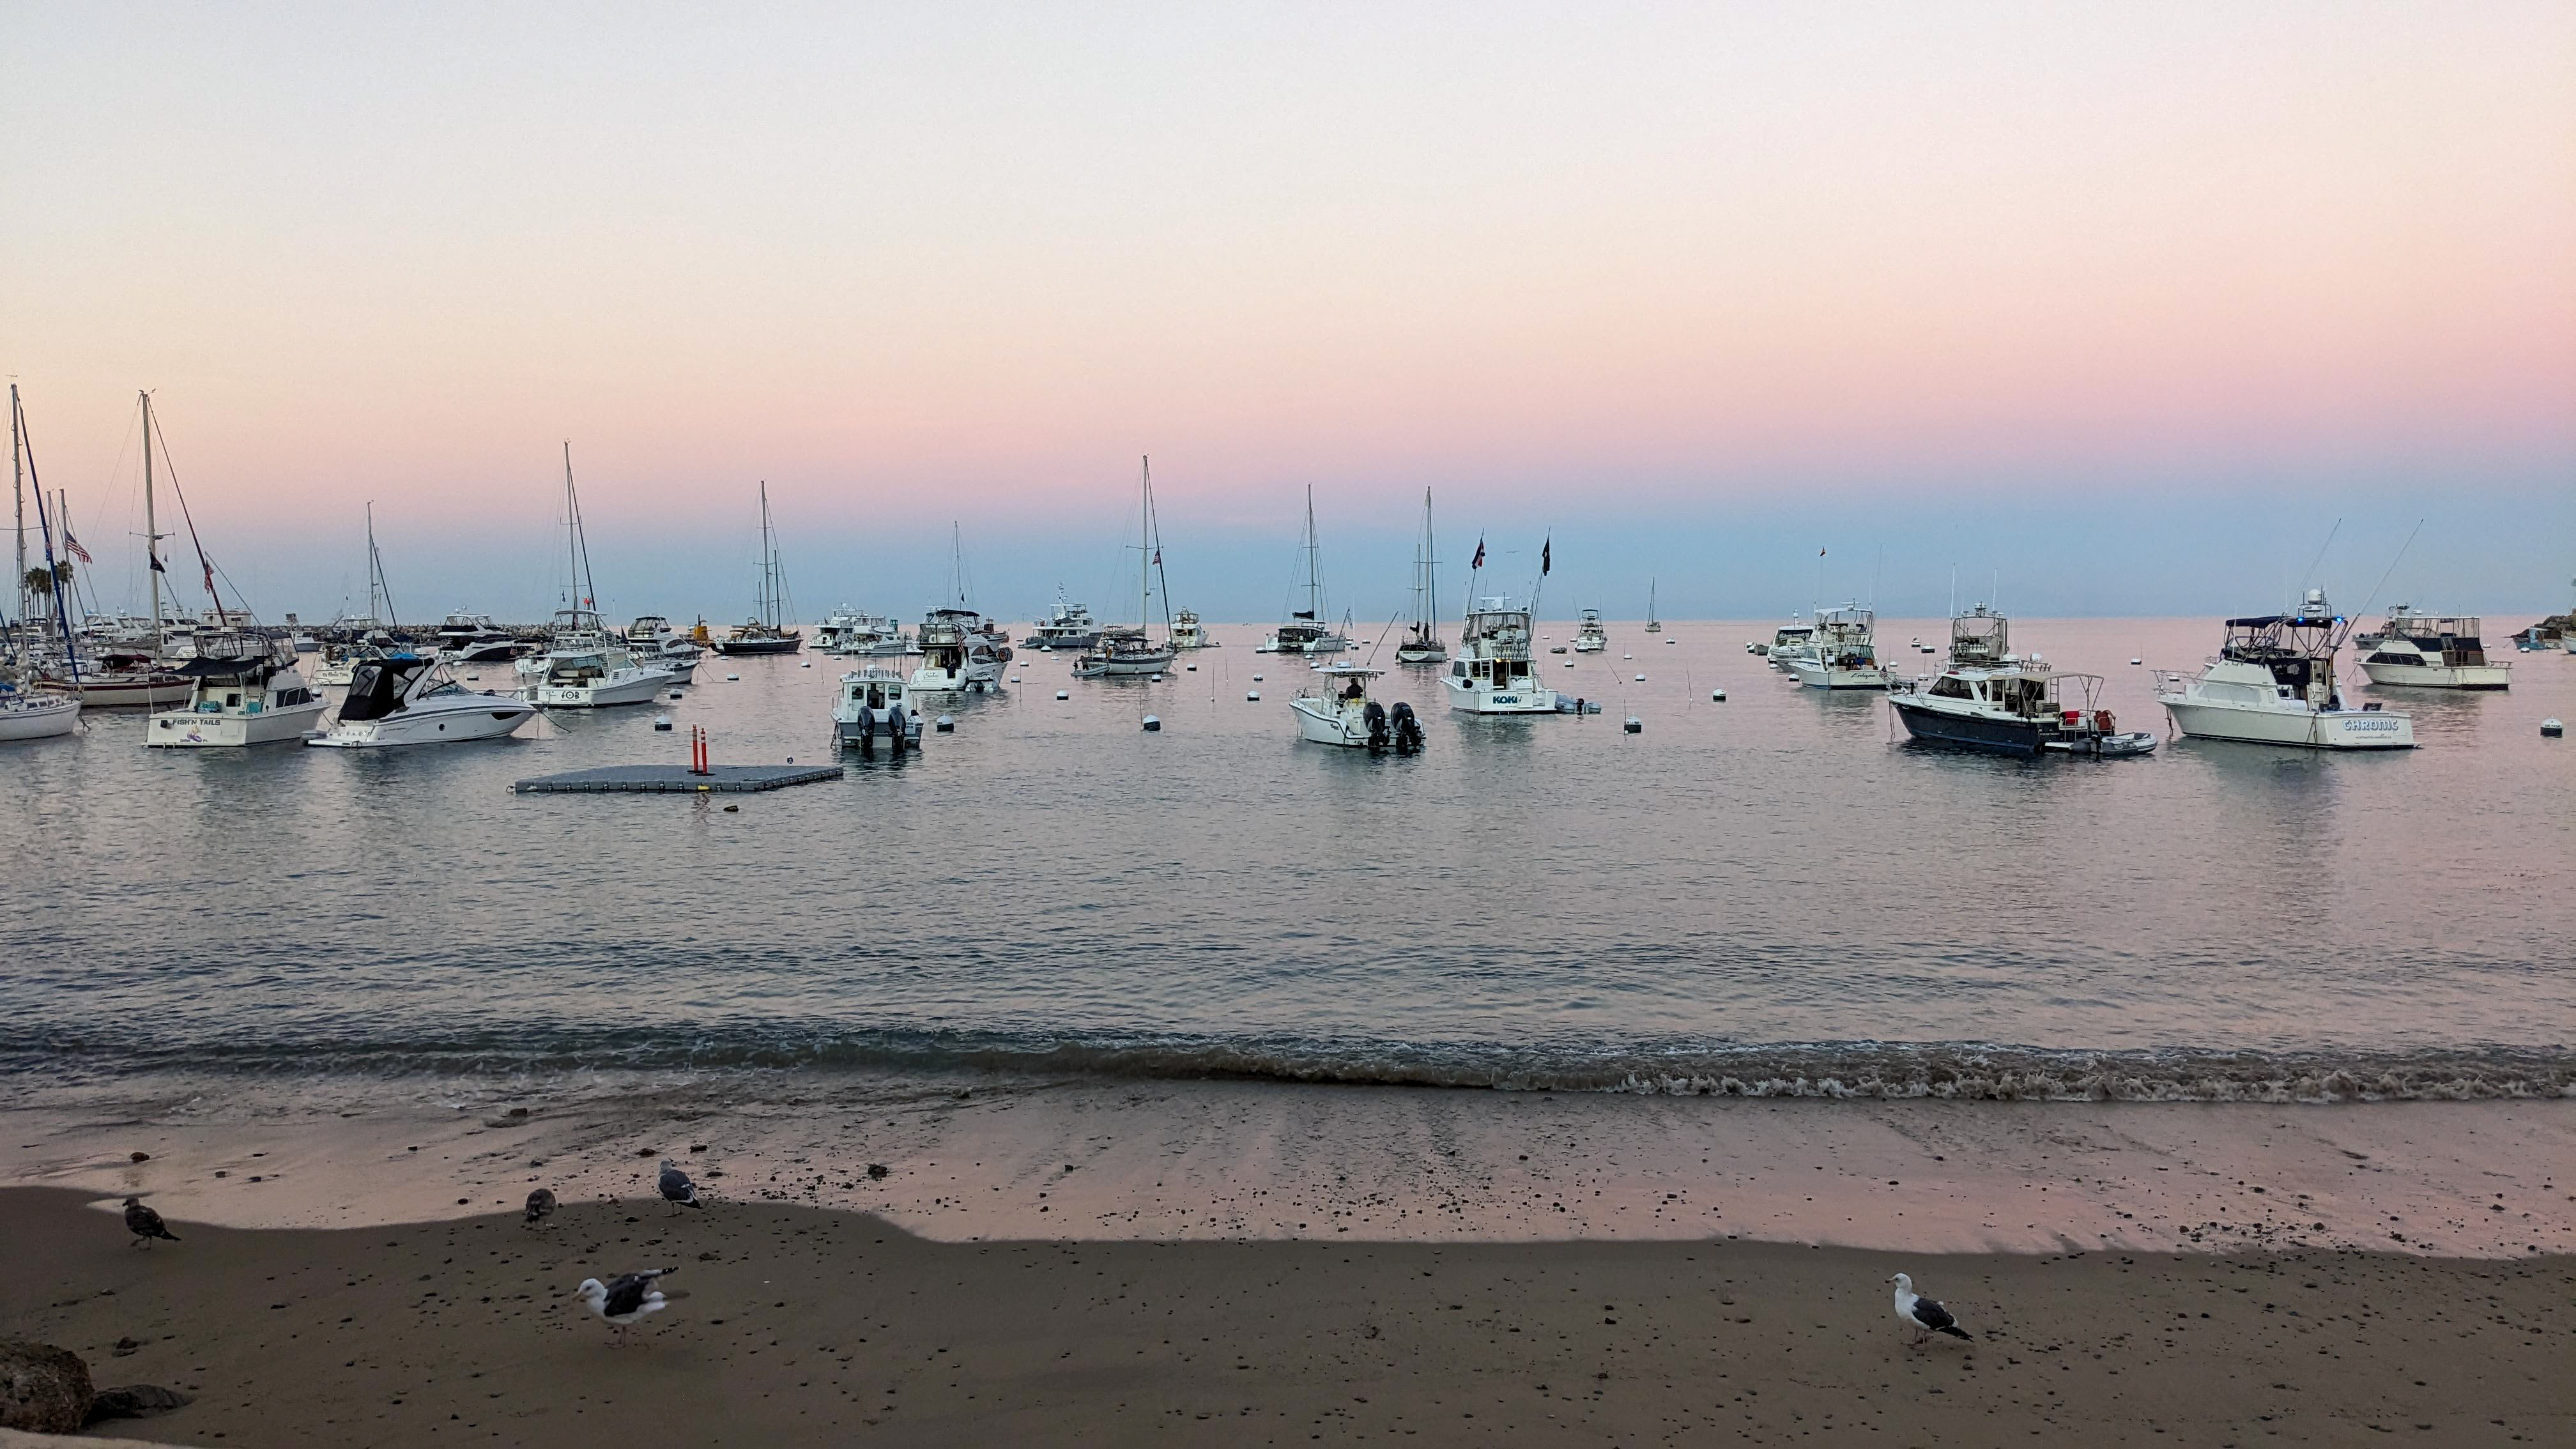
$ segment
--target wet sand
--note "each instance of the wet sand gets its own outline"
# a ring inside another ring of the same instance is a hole
[[[506,1216],[327,1230],[241,1230],[173,1219],[184,1242],[133,1249],[119,1220],[72,1191],[0,1190],[0,1237],[11,1246],[0,1306],[9,1330],[75,1347],[110,1381],[171,1383],[199,1396],[186,1410],[121,1431],[189,1445],[884,1444],[1767,1443],[2488,1444],[2576,1442],[2576,1259],[2458,1260],[2388,1253],[1916,1255],[1756,1242],[924,1241],[866,1213],[740,1201],[677,1214],[658,1202],[569,1202],[539,1231]],[[683,1296],[620,1350],[567,1293],[583,1276],[672,1263]],[[1891,1316],[1885,1278],[1902,1268],[1947,1302],[1979,1339],[1912,1345]]]

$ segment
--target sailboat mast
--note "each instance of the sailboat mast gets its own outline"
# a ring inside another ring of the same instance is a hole
[[[573,604],[578,609],[595,611],[595,582],[591,577],[581,522],[568,441],[564,445],[567,507],[568,582],[576,592]]]
[[[1319,548],[1312,497],[1312,484],[1307,487],[1306,539],[1309,568],[1309,615],[1320,627],[1322,623],[1320,611]]]
[[[12,616],[21,634],[21,647],[26,627],[28,597],[27,582],[28,572],[25,533],[25,499],[23,454],[21,444],[21,406],[17,384],[13,382],[10,388],[15,544],[15,569],[14,573],[15,605]]]
[[[759,483],[762,570],[756,607],[764,623],[774,630],[777,625],[775,600],[774,569],[775,563],[769,509],[766,499],[765,480]]]
[[[148,577],[155,653],[159,653],[166,643],[162,630],[161,567],[157,550],[158,537],[155,513],[152,442],[153,434],[150,393],[140,392],[142,415],[142,445]]]

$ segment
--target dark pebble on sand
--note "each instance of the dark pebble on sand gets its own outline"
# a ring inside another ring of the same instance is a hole
[[[868,1176],[872,1179],[883,1179],[890,1175],[890,1169],[883,1164],[871,1163],[867,1169]]]
[[[150,1160],[150,1154],[139,1151],[130,1153],[130,1160],[135,1163],[141,1163]]]

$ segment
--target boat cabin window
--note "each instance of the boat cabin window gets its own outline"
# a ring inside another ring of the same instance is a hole
[[[1929,693],[1935,696],[1953,698],[1971,698],[1971,692],[1965,682],[1954,677],[1945,676],[1935,681]]]

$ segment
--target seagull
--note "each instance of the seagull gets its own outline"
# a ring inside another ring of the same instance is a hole
[[[1931,1333],[1947,1334],[1967,1341],[1974,1337],[1959,1327],[1953,1315],[1937,1301],[1915,1294],[1909,1274],[1899,1273],[1892,1278],[1895,1285],[1893,1304],[1896,1317],[1916,1332],[1916,1342],[1920,1342]]]
[[[525,1207],[525,1220],[528,1225],[535,1226],[554,1211],[557,1205],[556,1195],[549,1189],[541,1187],[528,1194]]]
[[[704,1209],[694,1184],[672,1159],[664,1159],[661,1164],[658,1182],[659,1193],[668,1203]]]
[[[658,1278],[678,1269],[674,1267],[618,1275],[604,1285],[596,1278],[584,1280],[575,1291],[591,1310],[615,1328],[614,1346],[623,1346],[627,1328],[647,1315],[661,1311],[667,1306],[664,1294],[653,1287]]]
[[[135,1237],[137,1245],[148,1248],[154,1239],[180,1241],[168,1228],[158,1212],[143,1204],[138,1197],[128,1195],[123,1204],[125,1223]]]

